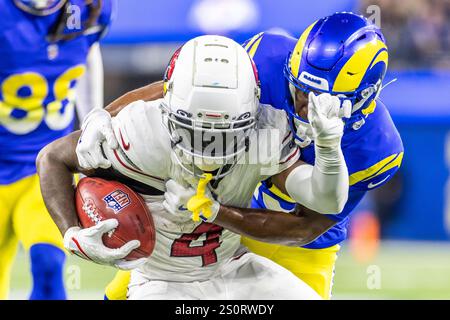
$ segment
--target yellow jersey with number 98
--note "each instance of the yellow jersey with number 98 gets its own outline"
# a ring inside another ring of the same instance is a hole
[[[87,30],[71,40],[63,40],[53,43],[49,42],[48,36],[58,23],[62,12],[57,12],[51,15],[42,17],[29,14],[17,8],[11,0],[0,0],[0,11],[2,15],[0,22],[0,172],[0,184],[10,184],[24,177],[35,173],[35,160],[38,153],[46,144],[69,133],[72,129],[74,117],[75,89],[76,82],[85,72],[85,63],[90,47],[98,41],[111,20],[112,1],[104,1],[95,28]],[[84,0],[71,0],[73,19],[80,18],[79,25],[83,25],[89,16],[90,10],[86,5]],[[73,20],[71,24],[67,23],[63,33],[80,32]]]

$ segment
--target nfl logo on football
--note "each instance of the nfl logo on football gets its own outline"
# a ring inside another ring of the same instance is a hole
[[[114,210],[116,214],[122,210],[124,208],[130,204],[130,199],[127,193],[126,193],[121,190],[115,190],[102,199],[106,202],[107,206]]]

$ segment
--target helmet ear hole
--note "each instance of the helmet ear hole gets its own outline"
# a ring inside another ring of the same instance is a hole
[[[376,90],[374,85],[372,85],[366,88],[361,91],[361,97],[362,99],[366,99],[370,97]]]

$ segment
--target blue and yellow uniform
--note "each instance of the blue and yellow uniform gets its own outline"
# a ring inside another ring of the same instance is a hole
[[[391,179],[399,168],[403,158],[403,147],[401,139],[385,105],[378,99],[371,102],[347,121],[341,146],[347,165],[350,177],[349,199],[342,213],[328,216],[337,223],[314,241],[302,248],[288,247],[268,244],[245,238],[242,241],[249,249],[278,263],[291,271],[317,291],[325,299],[330,298],[334,268],[340,243],[346,238],[349,219],[349,215],[367,192],[384,184]],[[287,36],[265,33],[261,33],[249,40],[244,45],[254,60],[258,70],[261,83],[261,102],[282,109],[291,98],[289,91],[289,83],[286,79],[283,70],[290,53],[294,51],[298,41]],[[269,209],[289,212],[294,210],[295,202],[268,181],[263,181],[255,192],[252,202],[252,207]],[[301,160],[314,165],[315,157],[313,144],[302,149]],[[301,37],[306,38],[311,26]]]
[[[2,148],[0,155],[0,258],[0,298],[6,298],[9,285],[9,277],[18,242],[21,242],[25,249],[30,251],[33,275],[41,275],[45,278],[34,277],[34,288],[45,286],[48,293],[32,294],[30,298],[64,298],[64,292],[53,295],[50,280],[44,276],[55,273],[54,265],[62,265],[65,255],[62,250],[54,250],[54,246],[62,248],[62,237],[47,211],[41,196],[35,164],[37,154],[47,144],[71,132],[74,124],[75,84],[84,73],[87,56],[92,45],[98,41],[110,23],[113,3],[105,0],[94,10],[96,0],[89,7],[84,0],[69,0],[61,10],[45,16],[37,16],[19,9],[12,0],[0,0],[0,11],[2,15],[0,22],[0,142]],[[94,22],[90,21],[89,27],[85,27],[89,18],[95,18]],[[62,279],[62,269],[57,276]]]

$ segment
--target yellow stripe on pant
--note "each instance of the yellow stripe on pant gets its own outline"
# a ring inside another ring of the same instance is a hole
[[[11,267],[15,257],[19,240],[27,251],[33,245],[39,243],[49,243],[63,249],[63,241],[60,232],[48,213],[42,198],[40,190],[39,180],[37,175],[32,175],[9,185],[0,185],[0,299],[6,299],[9,288]]]
[[[336,245],[328,248],[320,249],[309,249],[297,247],[289,247],[265,243],[243,237],[241,241],[248,249],[254,253],[267,258],[286,268],[316,291],[323,299],[330,299],[334,273],[334,268],[340,246]]]

